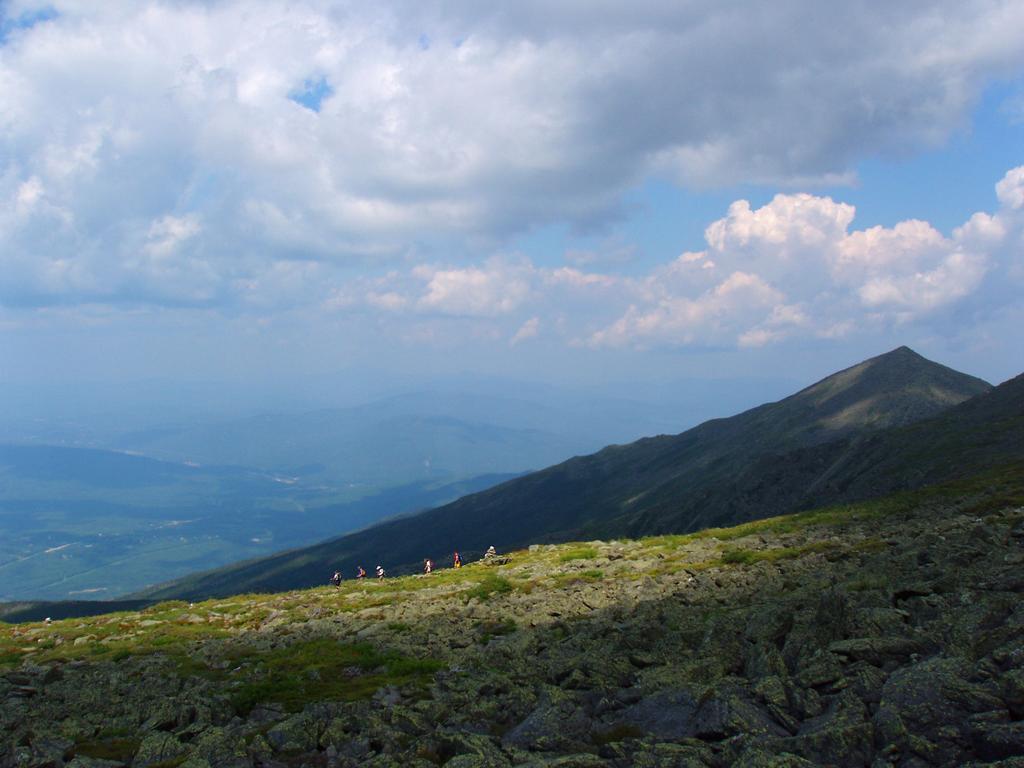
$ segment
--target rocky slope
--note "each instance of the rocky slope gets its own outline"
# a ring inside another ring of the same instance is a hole
[[[325,570],[340,566],[346,573],[374,558],[387,557],[387,567],[412,570],[423,557],[441,558],[452,546],[479,553],[494,542],[517,547],[528,543],[686,532],[806,509],[829,502],[881,496],[886,487],[874,488],[869,477],[846,489],[843,468],[867,436],[890,432],[950,412],[957,403],[990,395],[990,385],[927,360],[904,347],[840,372],[777,403],[767,404],[730,418],[710,421],[679,435],[650,438],[579,457],[413,517],[387,523],[309,547],[186,578],[141,592],[136,596],[202,598],[256,590],[278,590],[315,584]],[[984,439],[994,416],[986,411],[983,417],[967,422]],[[905,452],[902,432],[897,439],[880,444],[897,458]],[[1012,414],[1021,419],[1019,404]]]
[[[971,480],[850,507],[838,507],[689,535],[531,547],[498,562],[408,577],[271,595],[248,595],[196,604],[167,602],[142,611],[34,625],[0,626],[0,765],[4,768],[172,768],[407,766],[835,766],[1023,765],[1024,746],[1024,466],[1018,464]]]

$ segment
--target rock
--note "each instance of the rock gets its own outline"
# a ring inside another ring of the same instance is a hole
[[[703,697],[694,716],[691,731],[692,735],[705,740],[718,740],[739,734],[750,734],[765,733],[778,736],[786,735],[787,731],[771,717],[768,712],[752,700],[746,690],[734,683],[726,681],[718,684]]]
[[[755,746],[746,750],[739,759],[732,763],[732,768],[817,768],[820,764],[809,761],[796,755],[789,754],[777,755],[769,754],[761,747]]]
[[[744,632],[746,639],[753,641],[767,642],[777,647],[782,645],[793,626],[793,612],[785,609],[781,606],[771,605],[772,606],[759,607],[752,610],[747,620]]]
[[[766,704],[780,708],[784,708],[788,707],[788,698],[785,685],[780,677],[774,676],[770,676],[759,679],[753,689],[754,692],[760,700]]]
[[[706,768],[710,765],[715,765],[711,750],[702,745],[663,743],[651,745],[635,742],[622,743],[607,745],[601,749],[600,755],[609,760],[611,765],[635,768]]]
[[[402,693],[396,686],[385,686],[376,691],[373,696],[374,702],[379,706],[389,707],[399,703],[402,699]]]
[[[754,687],[754,692],[760,701],[764,703],[767,710],[776,721],[792,734],[796,733],[799,728],[799,722],[790,711],[789,699],[785,685],[780,677],[770,676],[759,679]]]
[[[795,677],[804,688],[818,688],[835,689],[843,687],[843,672],[839,657],[829,651],[819,650],[809,656],[804,656],[800,659]]]
[[[427,718],[422,714],[408,707],[394,706],[388,710],[388,720],[391,726],[404,733],[414,736],[422,735],[432,730]]]
[[[66,759],[71,756],[74,745],[72,741],[57,737],[46,736],[34,738],[31,743],[31,759],[30,764],[31,768],[61,768],[64,764]]]
[[[247,753],[258,763],[264,765],[269,762],[273,762],[273,750],[263,734],[257,733],[249,739],[247,746]]]
[[[83,756],[76,756],[64,766],[67,768],[122,768],[126,764],[119,761],[94,758]]]
[[[522,764],[523,768],[606,768],[609,764],[604,760],[592,754],[583,753],[583,754],[568,755],[560,757],[541,759],[534,759]]]
[[[500,761],[488,759],[477,755],[467,754],[457,755],[444,763],[445,768],[503,768],[510,765],[507,759],[502,758]]]
[[[275,752],[304,752],[316,750],[322,732],[324,728],[323,724],[306,713],[301,713],[290,717],[276,724],[266,734],[266,739]]]
[[[922,643],[909,638],[893,637],[869,637],[836,641],[829,644],[828,650],[841,657],[864,661],[879,666],[890,660],[903,660],[908,658],[912,655],[922,653],[925,649]]]
[[[270,703],[257,705],[249,712],[248,719],[250,723],[260,727],[279,721],[284,718],[286,713],[282,707],[278,705]]]
[[[202,732],[193,743],[189,760],[182,765],[186,765],[194,759],[204,761],[212,768],[250,768],[251,762],[241,738],[230,733],[222,727],[212,727]]]
[[[1024,719],[1024,669],[1015,669],[1005,673],[1002,679],[1002,697],[1013,719],[1018,720]]]
[[[927,759],[942,755],[944,764],[955,764],[963,755],[963,747],[969,738],[967,721],[970,715],[1003,709],[1002,702],[983,686],[969,681],[970,665],[960,660],[938,657],[895,671],[884,684],[880,701],[873,720],[881,742],[904,751],[911,751]]]
[[[505,735],[502,740],[503,747],[542,751],[574,751],[587,742],[592,722],[577,704],[566,694],[557,688],[546,686],[543,691],[536,707],[528,716]]]
[[[630,733],[629,729],[633,729],[633,735],[644,733],[652,735],[659,739],[670,740],[681,739],[694,735],[694,716],[697,710],[697,702],[689,692],[681,690],[670,690],[659,692],[646,697],[615,715],[613,719],[604,724],[600,736],[615,733]]]
[[[639,669],[643,669],[659,665],[663,663],[657,656],[649,653],[640,652],[630,653],[628,658],[630,663]]]
[[[1024,722],[1013,722],[1015,723],[1000,724],[979,728],[973,733],[972,744],[978,756],[986,760],[996,760],[1020,756],[1024,757]]]
[[[508,759],[492,739],[483,735],[464,732],[450,732],[438,735],[438,750],[440,755],[453,755],[451,759],[444,763],[447,767],[452,765],[469,767],[476,766],[483,768],[502,768],[510,764]]]
[[[874,729],[869,721],[866,706],[850,692],[844,691],[833,700],[824,714],[806,721],[801,726],[796,736],[778,741],[778,745],[782,751],[795,753],[819,765],[831,765],[849,768],[868,765],[872,759]]]
[[[846,670],[846,678],[848,682],[848,689],[856,695],[860,700],[870,704],[876,704],[880,701],[882,688],[887,678],[887,674],[879,668],[865,662],[861,662]]]
[[[151,765],[165,762],[178,757],[188,751],[187,747],[180,742],[174,735],[165,733],[152,733],[142,741],[132,761],[133,768],[144,768]]]
[[[786,665],[781,653],[775,644],[765,641],[754,643],[747,649],[744,666],[744,676],[752,680],[770,676],[782,678],[788,676]]]
[[[170,700],[162,699],[157,701],[149,708],[147,717],[142,726],[143,730],[160,731],[170,730],[179,725],[179,719],[180,711],[178,706]]]

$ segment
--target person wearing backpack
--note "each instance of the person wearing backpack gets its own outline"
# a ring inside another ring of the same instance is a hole
[[[342,578],[340,571],[335,571],[330,580],[330,582],[334,587],[339,589]]]

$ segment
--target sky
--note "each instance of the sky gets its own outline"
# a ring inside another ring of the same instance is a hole
[[[383,0],[379,3],[104,0],[0,1],[0,381],[24,384],[162,380],[261,382],[385,372],[403,378],[470,375],[573,384],[737,377],[783,378],[806,382],[903,344],[939,361],[998,383],[1024,368],[1024,3],[981,0],[833,3],[688,0],[466,2],[462,0]]]

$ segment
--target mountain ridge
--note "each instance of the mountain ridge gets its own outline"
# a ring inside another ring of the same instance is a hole
[[[822,471],[817,458],[850,448],[853,437],[895,429],[992,390],[990,384],[927,360],[903,346],[840,371],[776,403],[766,404],[729,418],[710,421],[678,435],[654,437],[575,458],[404,520],[387,523],[302,550],[140,591],[140,597],[194,597],[314,583],[335,568],[371,567],[378,561],[398,570],[415,568],[423,557],[444,558],[456,547],[475,554],[494,542],[504,547],[564,540],[675,533],[766,517],[812,506],[816,499],[800,493],[802,487],[785,478],[786,455],[801,455],[796,479]],[[749,473],[752,465],[783,478],[781,489],[763,485]]]

